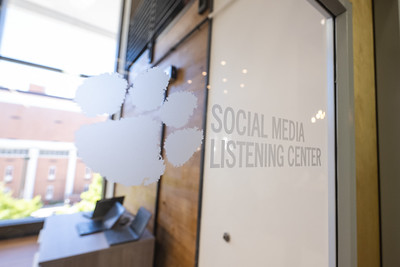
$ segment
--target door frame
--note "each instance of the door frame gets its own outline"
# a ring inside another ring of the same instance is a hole
[[[316,2],[329,12],[334,19],[334,60],[335,78],[336,146],[336,258],[336,265],[340,267],[352,267],[357,266],[357,229],[356,206],[356,180],[355,155],[354,100],[353,61],[352,4],[347,0],[306,0],[312,2]],[[198,208],[197,225],[196,252],[195,266],[198,266],[199,257],[203,188],[204,181],[205,155],[205,142],[203,142],[202,147]],[[210,73],[210,60],[212,25],[212,9],[213,5],[212,2],[210,6],[208,47],[207,56],[207,73]],[[205,87],[205,110],[203,118],[203,130],[205,135],[206,131],[207,117],[208,90]],[[208,84],[208,77],[207,75],[206,87]]]

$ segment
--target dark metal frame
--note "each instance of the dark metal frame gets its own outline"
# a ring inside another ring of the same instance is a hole
[[[203,14],[207,9],[209,4],[209,2],[208,4],[209,0],[199,0],[198,3],[199,3],[198,6],[198,12],[199,14]]]
[[[6,61],[23,65],[31,67],[33,67],[46,70],[61,73],[63,73],[66,72],[60,69],[43,65],[30,62],[12,58],[8,57],[5,57],[0,55],[0,60]],[[85,78],[90,77],[89,75],[81,74],[77,75],[82,78]]]
[[[212,28],[213,20],[209,18],[208,29],[208,34],[207,57],[207,61],[206,70],[207,74],[206,78],[206,82],[204,90],[205,97],[204,100],[203,126],[202,124],[203,131],[203,140],[201,148],[202,153],[201,154],[201,166],[200,173],[199,190],[198,200],[197,223],[196,243],[195,260],[195,267],[197,267],[199,263],[199,254],[201,225],[202,211],[203,194],[204,180],[205,152],[205,145],[207,124],[208,104],[208,91],[210,72],[211,45],[212,43]],[[213,1],[211,0],[210,8],[210,12],[213,12]]]
[[[398,119],[396,117],[387,117],[388,112],[395,115],[398,111],[398,98],[396,98],[394,88],[397,88],[399,80],[398,75],[400,67],[399,59],[400,57],[400,40],[399,32],[400,24],[396,25],[400,20],[400,1],[395,0],[385,1],[372,0],[374,35],[374,53],[375,93],[376,99],[375,103],[376,117],[377,154],[378,180],[379,220],[380,266],[384,267],[397,265],[400,261],[398,250],[400,244],[398,235],[393,234],[392,232],[398,224],[399,219],[398,198],[396,192],[398,188],[398,178],[396,177],[399,173],[396,163],[391,162],[390,159],[396,159],[399,154],[398,150],[399,144],[397,137],[399,132],[398,123]],[[394,10],[399,7],[398,11]]]
[[[120,67],[120,60],[117,60],[121,58],[121,52],[122,38],[123,38],[122,34],[124,21],[125,11],[126,1],[128,0],[122,0],[121,3],[122,7],[121,5],[120,17],[119,30],[118,36],[119,36],[117,45],[116,54],[116,59],[117,59],[115,63],[115,71],[118,72],[118,68]]]
[[[313,0],[318,3],[323,7],[330,13],[335,17],[347,11],[346,10],[346,9],[340,1],[336,0]]]

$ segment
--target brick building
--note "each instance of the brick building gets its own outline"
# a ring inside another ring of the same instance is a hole
[[[74,132],[82,125],[92,123],[106,119],[106,117],[96,118],[88,118],[81,113],[79,108],[72,100],[51,96],[32,90],[28,92],[22,91],[16,91],[0,88],[0,180],[4,185],[5,190],[11,191],[14,197],[29,199],[39,194],[45,204],[61,202],[67,199],[77,200],[81,192],[87,190],[92,178],[91,170],[79,159],[74,143]]]

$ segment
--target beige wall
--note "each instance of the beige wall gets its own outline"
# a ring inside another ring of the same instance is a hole
[[[357,231],[358,267],[380,266],[379,219],[378,179],[376,113],[375,79],[374,64],[374,40],[372,8],[372,0],[351,0],[353,8],[353,38],[354,72],[355,116],[356,164],[357,200]]]

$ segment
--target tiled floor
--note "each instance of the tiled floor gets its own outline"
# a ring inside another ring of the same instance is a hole
[[[0,267],[31,267],[33,263],[34,254],[38,251],[39,246],[37,242],[37,236],[31,236],[27,237],[19,238],[4,240],[0,240]]]

